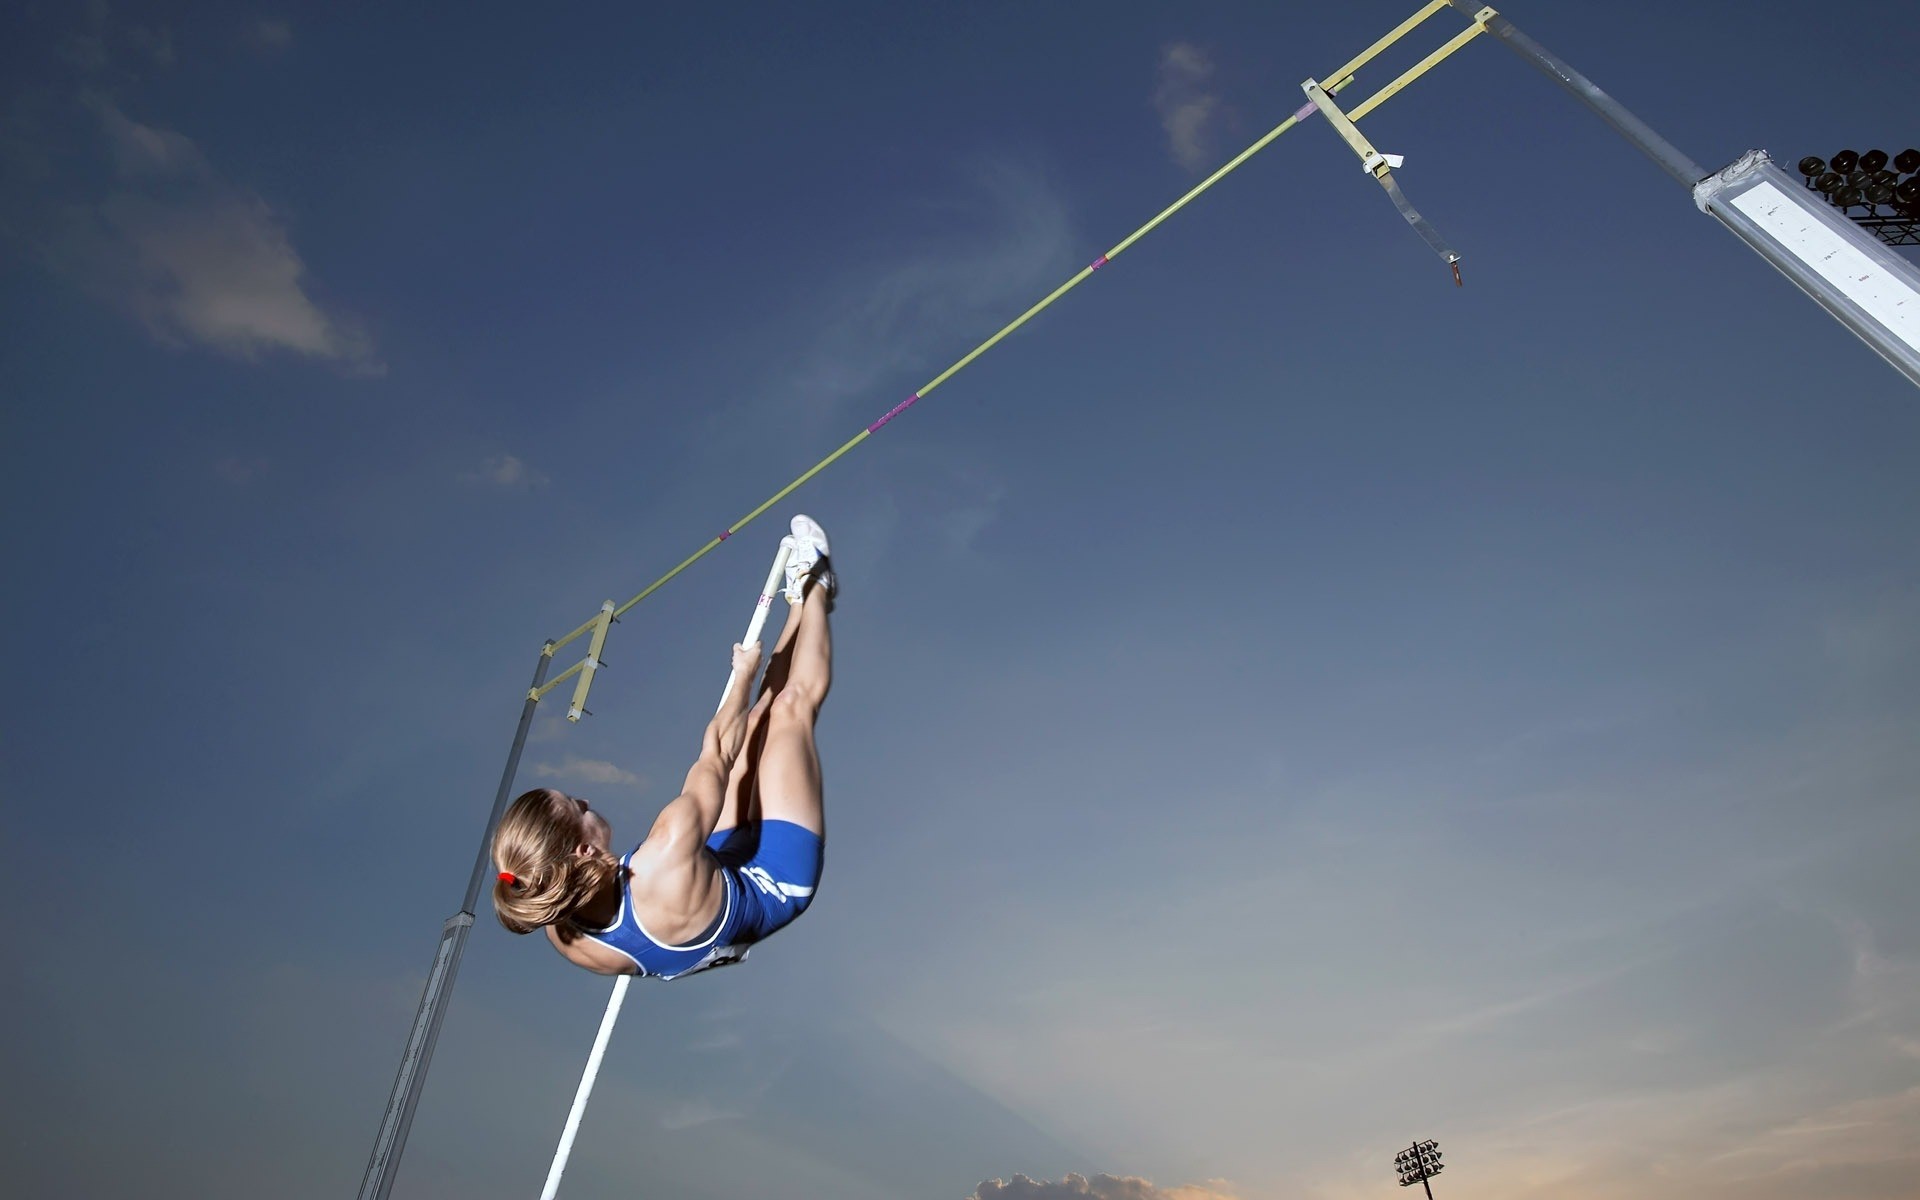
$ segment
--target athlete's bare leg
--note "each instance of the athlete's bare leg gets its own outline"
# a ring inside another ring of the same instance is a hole
[[[829,615],[832,601],[821,586],[809,586],[797,615],[790,613],[786,629],[798,628],[788,652],[782,687],[772,694],[772,708],[763,733],[764,741],[756,757],[759,819],[791,821],[817,834],[825,833],[821,773],[814,733],[815,723],[831,684],[831,642]]]

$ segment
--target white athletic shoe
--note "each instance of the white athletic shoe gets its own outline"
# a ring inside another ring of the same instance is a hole
[[[807,582],[811,578],[825,589],[829,599],[837,592],[837,581],[827,561],[830,550],[827,535],[819,524],[806,515],[795,515],[791,521],[791,535],[785,540],[792,547],[786,565],[786,582],[784,594],[791,605],[802,603]]]

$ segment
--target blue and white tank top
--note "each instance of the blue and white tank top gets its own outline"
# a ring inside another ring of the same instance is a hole
[[[617,921],[607,929],[593,930],[575,923],[575,928],[588,939],[621,953],[636,965],[638,975],[671,979],[745,959],[750,942],[733,943],[742,909],[734,870],[720,870],[726,895],[718,917],[699,937],[679,945],[669,945],[651,936],[637,918],[631,898],[630,853],[621,858],[621,904]]]

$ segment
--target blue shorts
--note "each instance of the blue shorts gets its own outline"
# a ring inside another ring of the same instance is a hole
[[[759,941],[793,921],[809,907],[823,869],[824,839],[800,825],[782,820],[761,820],[714,832],[707,841],[708,848],[733,877],[736,912],[728,921],[728,940],[739,945]]]

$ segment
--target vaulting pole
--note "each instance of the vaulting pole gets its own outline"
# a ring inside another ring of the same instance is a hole
[[[586,1064],[541,1194],[541,1200],[554,1200],[587,1105],[595,1085],[598,1072],[633,976],[623,975],[616,980]],[[773,598],[781,589],[790,552],[790,542],[783,538],[757,601],[741,645],[750,644],[759,640]],[[720,702],[723,707],[736,682],[734,672],[730,671]]]

